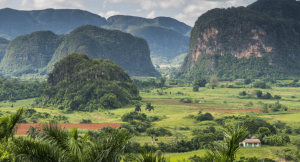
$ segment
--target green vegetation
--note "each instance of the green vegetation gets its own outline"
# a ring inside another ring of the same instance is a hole
[[[140,100],[139,91],[136,86],[131,84],[132,81],[127,73],[119,66],[112,61],[108,60],[92,59],[84,54],[78,54],[74,53],[67,56],[55,64],[53,71],[49,75],[47,82],[47,86],[42,96],[36,99],[36,103],[41,105],[61,107],[66,111],[91,111],[101,109],[112,109],[119,108],[133,102],[132,100]]]
[[[271,0],[259,0],[246,8],[244,7],[221,9],[213,9],[200,16],[196,22],[191,34],[189,53],[186,58],[181,68],[181,74],[177,77],[182,79],[186,78],[191,81],[198,77],[208,77],[213,76],[218,77],[223,80],[234,80],[238,78],[259,78],[264,79],[268,78],[275,79],[293,79],[300,76],[299,70],[299,47],[291,44],[300,44],[299,34],[300,32],[299,27],[300,16],[299,3],[293,0],[289,1],[281,0],[277,0],[270,5]],[[266,47],[270,47],[271,50],[266,50]],[[256,50],[251,49],[255,46]],[[291,19],[295,20],[290,23]],[[282,14],[278,14],[279,10]]]
[[[18,77],[23,75],[23,77],[36,75],[45,77],[45,75],[53,70],[53,65],[65,56],[71,53],[86,53],[90,58],[108,59],[112,60],[118,64],[129,74],[135,76],[160,76],[160,74],[155,70],[151,61],[149,48],[147,42],[142,38],[135,37],[130,34],[115,30],[108,30],[90,25],[75,28],[70,34],[57,36],[50,31],[41,31],[17,37],[11,41],[7,48],[6,53],[0,64],[0,72],[4,75],[9,75]]]

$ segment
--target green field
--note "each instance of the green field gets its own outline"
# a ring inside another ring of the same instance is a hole
[[[183,118],[189,115],[196,115],[200,110],[203,112],[209,112],[213,115],[215,119],[225,116],[236,116],[251,115],[258,116],[265,119],[271,123],[280,120],[287,123],[288,126],[294,127],[299,125],[300,106],[300,88],[278,87],[273,87],[270,89],[242,88],[220,88],[218,87],[214,89],[204,88],[200,88],[198,92],[193,92],[191,87],[174,87],[165,89],[163,95],[154,94],[152,89],[151,93],[141,92],[142,99],[142,113],[149,114],[144,110],[146,102],[151,102],[154,107],[154,111],[151,111],[151,116],[160,116],[165,118],[159,121],[153,122],[153,127],[163,127],[171,130],[175,127],[189,127],[190,130],[179,131],[189,139],[193,137],[191,131],[194,128],[204,128],[211,125],[215,126],[217,128],[222,128],[214,121],[209,121],[197,122],[193,119]],[[96,112],[75,112],[70,114],[66,114],[61,110],[52,107],[42,108],[35,107],[35,110],[39,112],[47,112],[51,114],[51,116],[63,115],[69,118],[69,123],[78,123],[83,119],[89,119],[94,123],[122,123],[121,116],[126,113],[134,111],[134,105],[130,105],[123,108],[112,110],[100,110]],[[268,92],[272,94],[272,96],[277,95],[283,96],[280,103],[288,107],[288,112],[282,113],[274,113],[264,114],[258,111],[262,108],[262,104],[273,104],[278,100],[270,99],[259,99],[255,98],[247,99],[238,99],[238,92],[245,91],[250,93],[255,90],[260,90],[264,92]],[[237,157],[243,156],[247,157],[251,157],[255,156],[259,158],[267,157],[275,159],[278,158],[277,151],[282,149],[284,147],[266,146],[263,145],[262,148],[241,148],[237,154]],[[20,107],[30,108],[30,106],[34,99],[28,99],[26,100],[20,100],[15,103],[13,107],[8,103],[0,102],[0,109],[2,112],[13,111]],[[199,150],[185,153],[168,153],[164,156],[170,157],[175,161],[174,159],[187,158],[194,155],[200,156],[205,154],[206,150]],[[151,138],[142,133],[141,136],[136,136],[131,140],[139,142],[142,144],[146,143],[151,144]],[[158,141],[168,142],[174,140],[174,137],[158,137]],[[182,98],[191,98],[193,103],[183,103],[178,101]],[[296,150],[295,146],[289,144],[286,147]],[[298,139],[296,135],[290,135],[291,140]],[[38,119],[40,123],[45,122],[50,119]],[[249,102],[253,102],[253,107],[246,106]],[[193,102],[195,100],[202,100],[201,104]],[[175,94],[182,91],[183,95]]]

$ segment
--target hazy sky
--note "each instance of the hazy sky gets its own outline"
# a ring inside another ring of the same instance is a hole
[[[107,18],[113,15],[128,15],[144,17],[148,18],[152,18],[160,16],[165,16],[174,18],[187,24],[193,26],[198,17],[202,14],[211,9],[216,8],[227,8],[233,6],[246,6],[256,1],[257,0],[0,0],[0,8],[11,8],[21,10],[37,10],[49,8],[60,9],[80,9],[89,11]]]

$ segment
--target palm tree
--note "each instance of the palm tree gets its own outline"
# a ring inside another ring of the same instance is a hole
[[[242,141],[242,140],[247,133],[247,129],[244,127],[226,127],[226,129],[224,131],[224,140],[222,141],[214,142],[211,148],[211,152],[207,152],[209,153],[204,157],[206,160],[206,161],[215,162],[231,162],[235,160],[235,156],[240,146],[239,147],[239,142]]]
[[[21,118],[22,115],[24,111],[24,108],[20,108],[14,113],[9,115],[3,116],[0,119],[0,140],[4,139],[8,140],[9,138],[13,138],[14,135],[17,129],[16,123],[17,124]]]
[[[146,106],[145,110],[148,110],[149,112],[149,121],[150,119],[150,111],[153,110],[154,112],[154,108],[155,107],[151,106],[151,103],[147,103]]]
[[[27,136],[34,139],[39,135],[39,131],[37,130],[37,126],[33,127],[34,126],[30,126],[27,132],[25,133],[28,134]]]
[[[138,116],[140,111],[141,113],[141,106],[137,104],[136,106],[135,104],[135,111],[138,112]]]
[[[82,138],[78,134],[78,129],[75,127],[69,131],[61,128],[61,127],[54,123],[42,125],[41,139],[22,138],[16,142],[13,152],[15,156],[17,161],[28,161],[33,162],[37,161],[46,162],[52,161],[56,162],[60,161],[81,162],[90,161],[113,162],[120,161],[123,151],[128,140],[134,137],[127,131],[120,131],[116,130],[111,133],[104,136],[99,137],[94,143],[88,140],[90,136],[86,134]]]

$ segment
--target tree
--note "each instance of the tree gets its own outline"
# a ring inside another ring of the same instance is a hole
[[[3,116],[0,119],[0,140],[4,139],[7,140],[10,138],[13,138],[14,134],[15,133],[17,129],[16,125],[19,121],[20,120],[22,115],[24,111],[24,108],[20,108],[14,113],[9,115]]]
[[[141,113],[141,106],[137,104],[136,106],[135,104],[135,112],[138,112],[138,116],[140,111]]]
[[[207,83],[205,78],[199,78],[195,79],[193,84],[194,86],[205,87],[206,82]]]
[[[224,131],[224,140],[222,141],[214,142],[211,147],[210,152],[207,153],[204,158],[206,160],[204,161],[219,162],[232,162],[235,160],[237,151],[238,151],[239,147],[240,149],[239,142],[243,140],[243,139],[247,133],[247,129],[244,127],[226,127],[226,129]]]
[[[165,83],[166,80],[162,77],[160,79],[160,84],[161,88],[164,87]]]
[[[39,131],[37,130],[37,126],[35,127],[31,126],[27,129],[29,130],[25,133],[29,135],[26,136],[33,138],[34,139],[39,135]]]
[[[251,79],[245,79],[244,82],[244,84],[250,84],[252,82]]]
[[[292,144],[296,146],[297,150],[296,154],[298,155],[299,153],[300,144],[300,140],[295,140]]]
[[[151,142],[153,146],[153,141],[159,134],[158,130],[155,128],[149,128],[148,130],[147,128],[146,134],[151,137]]]
[[[257,97],[260,98],[262,97],[262,91],[258,90],[256,93]]]
[[[149,121],[150,119],[150,111],[153,110],[154,112],[154,107],[150,104],[152,103],[147,103],[146,106],[145,110],[148,110],[149,112]]]
[[[258,130],[258,135],[260,140],[263,140],[264,137],[267,136],[271,135],[271,130],[270,132],[269,128],[264,127],[260,127]]]
[[[199,86],[198,85],[194,85],[193,87],[193,91],[196,92],[200,91],[199,90]]]

